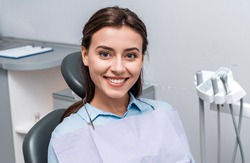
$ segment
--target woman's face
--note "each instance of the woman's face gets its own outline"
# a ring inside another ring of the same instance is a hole
[[[89,67],[90,76],[95,85],[95,96],[102,98],[102,97],[115,98],[123,98],[128,92],[130,88],[134,85],[138,78],[140,74],[143,64],[142,41],[142,37],[136,32],[132,29],[126,26],[123,26],[119,28],[113,27],[105,27],[96,32],[92,37],[91,43],[88,52],[83,46],[82,53],[84,65]]]

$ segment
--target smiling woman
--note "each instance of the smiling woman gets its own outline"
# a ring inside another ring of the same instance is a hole
[[[108,111],[115,114],[122,115],[126,112],[129,101],[129,96],[128,92],[138,79],[140,75],[143,63],[142,42],[142,37],[136,32],[132,28],[125,26],[119,28],[113,27],[106,27],[101,29],[92,36],[91,44],[88,50],[84,47],[82,49],[82,53],[84,65],[88,67],[91,79],[95,85],[95,93],[93,98],[90,102],[91,105],[100,108],[105,111]]]
[[[170,105],[165,102],[141,98],[140,96],[142,88],[142,72],[144,57],[148,45],[146,27],[136,14],[128,9],[116,7],[108,7],[99,10],[92,16],[86,24],[83,30],[82,48],[83,74],[86,81],[86,98],[69,107],[63,116],[63,120],[57,127],[52,134],[49,147],[48,160],[51,163],[56,162],[65,163],[69,162],[80,163],[88,162],[95,163],[129,163],[127,162],[144,163],[154,162],[161,163],[172,163],[176,162],[187,163],[194,163],[184,130],[177,114]]]

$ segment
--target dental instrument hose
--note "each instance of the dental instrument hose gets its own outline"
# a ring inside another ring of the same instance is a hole
[[[217,106],[217,131],[218,135],[217,138],[218,136],[217,145],[218,143],[217,150],[217,163],[220,163],[221,157],[221,130],[220,125],[221,127],[220,122],[220,106],[219,104],[215,105]],[[212,81],[212,85],[214,94],[215,96],[219,91],[217,82],[217,77],[215,76],[213,76],[211,80]]]
[[[237,127],[234,115],[234,110],[232,104],[229,104],[229,106],[232,118],[233,124],[235,130],[236,136],[236,144],[234,148],[233,158],[232,159],[232,163],[234,163],[235,162],[236,154],[238,146],[239,145],[241,155],[242,163],[245,163],[244,154],[241,141],[240,136],[241,121],[242,117],[243,103],[243,99],[240,100],[241,104],[240,109],[239,122],[238,127]],[[220,77],[224,87],[226,94],[226,95],[229,94],[230,90],[229,92],[228,82],[228,78],[226,74],[224,74]]]
[[[240,101],[240,111],[239,115],[238,128],[239,133],[240,135],[242,121],[243,113],[243,97]],[[232,163],[235,163],[236,153],[237,155],[238,144],[237,137],[235,141],[233,156],[232,159]]]
[[[221,132],[220,117],[220,105],[217,104],[217,125],[218,129],[217,127],[218,132],[217,130],[218,134],[218,146],[217,149],[218,147],[217,151],[218,149],[217,163],[220,163],[221,157]]]
[[[235,121],[235,120],[233,108],[232,104],[229,104],[230,110],[232,117],[234,127],[236,135],[236,137],[234,149],[232,160],[232,163],[235,163],[236,156],[237,152],[238,144],[239,146],[241,155],[242,163],[245,163],[244,152],[242,146],[241,140],[240,137],[240,133],[242,121],[243,113],[243,99],[241,99],[240,102],[240,111],[239,116],[238,129]]]

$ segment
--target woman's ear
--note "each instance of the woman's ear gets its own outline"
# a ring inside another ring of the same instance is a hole
[[[82,60],[84,65],[87,66],[88,66],[88,58],[87,51],[85,47],[82,47],[82,52],[81,50],[82,56]]]
[[[141,65],[141,69],[143,69],[144,61],[144,57],[145,57],[143,53],[142,58]]]

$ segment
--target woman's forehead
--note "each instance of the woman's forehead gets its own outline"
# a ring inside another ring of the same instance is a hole
[[[143,41],[141,35],[137,32],[131,28],[126,26],[121,26],[123,27],[105,27],[96,32],[92,37],[91,42],[92,46],[96,46],[103,45],[113,47],[113,48],[118,47],[125,47],[127,48],[132,47],[136,47],[140,49],[142,48],[142,43]]]

